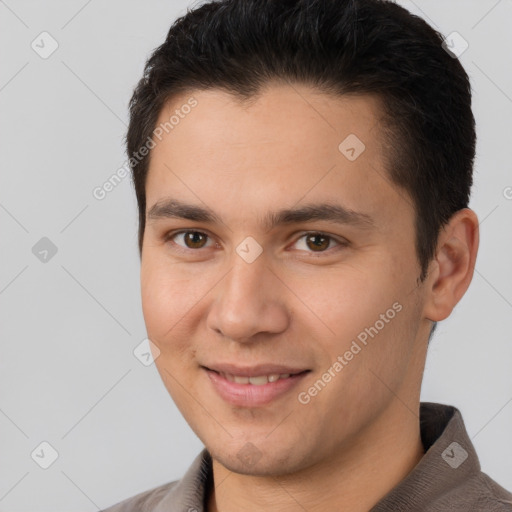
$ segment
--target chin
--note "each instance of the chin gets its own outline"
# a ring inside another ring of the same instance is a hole
[[[208,451],[217,462],[231,472],[244,475],[259,476],[280,476],[290,474],[300,470],[311,464],[311,458],[307,457],[300,460],[295,458],[298,456],[295,447],[291,446],[286,453],[280,453],[273,448],[266,450],[260,450],[252,443],[248,441],[240,448],[234,447],[228,448],[226,447],[218,451],[207,446]],[[309,460],[309,464],[305,464],[305,460]]]

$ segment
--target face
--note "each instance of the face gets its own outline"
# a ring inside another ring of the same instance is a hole
[[[384,162],[377,99],[370,97],[330,97],[305,86],[271,85],[253,102],[244,105],[220,90],[198,91],[175,98],[161,112],[158,124],[167,122],[177,109],[186,113],[160,140],[155,139],[146,186],[147,217],[141,263],[142,305],[149,338],[160,351],[155,363],[165,385],[181,413],[215,459],[234,472],[258,475],[292,473],[341,455],[384,417],[418,396],[429,324],[422,313],[426,294],[417,283],[420,270],[415,251],[414,210],[409,196],[389,181]],[[235,365],[226,372],[237,375],[301,374],[271,382],[264,379],[245,380],[222,375],[222,365]]]

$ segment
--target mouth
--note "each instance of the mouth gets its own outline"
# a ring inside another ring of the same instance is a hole
[[[202,367],[206,373],[217,394],[226,402],[232,405],[244,407],[254,407],[266,405],[273,401],[290,393],[292,389],[298,385],[311,370],[303,370],[287,373],[279,373],[257,374],[252,371],[253,375],[249,376],[214,370],[206,367]]]
[[[311,370],[306,370],[294,373],[272,373],[264,375],[249,376],[237,375],[225,372],[221,372],[207,368],[206,369],[214,372],[218,375],[230,382],[245,385],[251,384],[252,385],[261,386],[266,384],[275,382],[282,379],[287,379],[310,371]]]

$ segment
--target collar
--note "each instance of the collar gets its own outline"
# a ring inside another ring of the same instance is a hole
[[[424,456],[407,476],[370,510],[370,512],[394,512],[416,510],[428,510],[430,505],[441,496],[465,484],[471,476],[479,474],[481,469],[477,454],[466,430],[460,411],[456,407],[433,403],[425,402],[420,404],[420,425],[421,437],[425,452]]]

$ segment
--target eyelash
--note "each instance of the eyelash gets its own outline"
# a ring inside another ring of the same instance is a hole
[[[197,230],[190,229],[188,230],[183,230],[166,234],[164,241],[166,243],[172,243],[174,250],[180,253],[189,254],[192,252],[197,252],[204,248],[204,247],[196,249],[182,247],[171,240],[180,234],[194,233],[198,233],[205,236],[209,239],[213,239],[207,233]],[[344,241],[326,233],[319,231],[310,231],[302,234],[294,243],[295,244],[303,238],[312,235],[316,235],[324,237],[337,243],[337,250],[349,246],[349,241]],[[311,251],[305,251],[311,254],[320,256],[333,250],[333,248],[329,248],[325,250],[317,252]],[[334,250],[336,250],[335,246]]]

